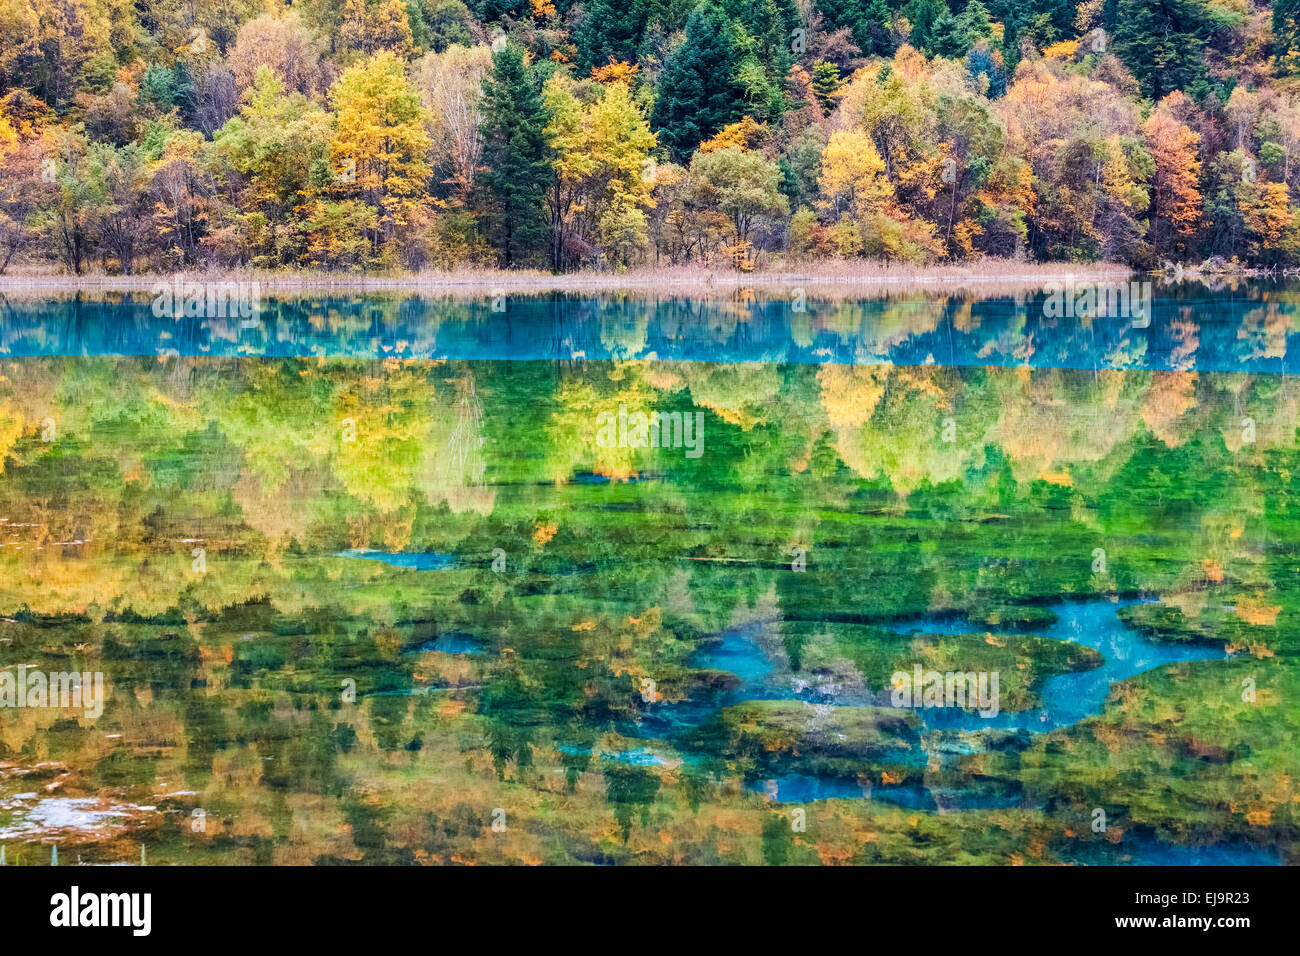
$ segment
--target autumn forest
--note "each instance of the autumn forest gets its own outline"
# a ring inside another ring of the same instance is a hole
[[[919,265],[984,259],[1120,263],[1144,269],[1196,263],[1286,268],[1300,262],[1300,10],[1297,0],[674,0],[334,0],[0,0],[0,272],[125,274],[196,269],[320,269],[391,273],[489,266],[611,270],[685,264],[738,269],[860,258]]]

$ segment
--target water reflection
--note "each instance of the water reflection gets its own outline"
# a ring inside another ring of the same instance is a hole
[[[153,298],[144,291],[62,299],[7,298],[0,316],[0,354],[329,357],[490,360],[616,360],[656,358],[666,361],[880,364],[1278,372],[1292,371],[1300,286],[1294,280],[1262,280],[1213,286],[1155,281],[1149,306],[1133,310],[1103,298],[1090,319],[1053,305],[1061,290],[1017,290],[1014,295],[948,297],[937,292],[865,299],[817,298],[817,289],[792,288],[784,294],[743,292],[694,298],[648,298],[635,294],[551,294],[432,298],[413,293],[262,296],[255,318],[154,315]]]
[[[1292,376],[1295,288],[1264,282],[1215,291],[1174,288],[1154,301],[1150,323],[1050,320],[1034,297],[789,303],[549,298],[512,300],[504,317],[482,304],[397,298],[269,300],[259,328],[155,319],[145,301],[6,301],[0,341],[0,671],[103,672],[109,698],[99,720],[73,708],[0,706],[0,836],[8,863],[46,863],[55,844],[89,861],[162,863],[959,862],[1151,860],[1212,845],[1227,862],[1294,858],[1299,538],[1293,504],[1300,398]],[[1000,719],[895,709],[879,694],[898,668],[1000,672]],[[701,413],[703,454],[596,442],[598,414],[619,407]],[[808,830],[790,831],[790,801],[808,806]],[[1096,806],[1107,807],[1108,830],[1090,828]]]

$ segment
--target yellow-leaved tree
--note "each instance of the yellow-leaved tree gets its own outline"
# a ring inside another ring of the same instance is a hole
[[[819,184],[824,197],[824,205],[836,220],[845,213],[860,220],[884,211],[893,199],[892,187],[885,175],[885,165],[872,140],[866,133],[856,130],[838,130],[831,135],[822,157],[822,168]]]
[[[650,193],[653,183],[652,167],[648,161],[656,140],[640,107],[634,101],[626,83],[615,82],[602,86],[599,95],[586,104],[579,100],[574,82],[558,74],[546,83],[544,98],[552,119],[546,131],[554,151],[555,180],[549,198],[552,228],[552,264],[557,268],[574,259],[593,258],[599,249],[618,265],[626,264],[646,242],[648,223],[646,211],[655,205]]]
[[[18,146],[18,136],[16,131],[5,112],[2,106],[0,106],[0,159],[4,158]]]
[[[941,243],[932,223],[908,217],[898,205],[894,186],[885,176],[885,165],[870,136],[859,130],[840,130],[833,133],[823,154],[819,186],[823,194],[822,207],[833,221],[825,236],[839,255],[847,257],[863,254],[885,259],[924,262],[941,254]]]
[[[331,87],[329,98],[335,113],[335,127],[330,147],[335,192],[345,199],[361,200],[375,212],[378,226],[369,237],[375,248],[398,232],[427,214],[431,202],[428,190],[430,140],[426,127],[429,116],[406,76],[405,63],[389,51],[382,51],[345,71]]]

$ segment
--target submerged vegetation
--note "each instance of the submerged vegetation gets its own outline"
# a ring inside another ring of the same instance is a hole
[[[875,364],[681,360],[645,353],[650,308],[615,301],[582,313],[624,357],[518,361],[497,330],[495,358],[343,357],[348,311],[309,310],[334,333],[335,355],[94,355],[52,337],[69,355],[11,354],[0,366],[0,666],[103,672],[109,697],[97,721],[71,709],[0,709],[0,835],[10,863],[46,862],[49,842],[74,845],[84,860],[163,863],[969,863],[1144,862],[1208,848],[1238,861],[1296,861],[1300,525],[1292,511],[1300,401],[1295,375],[1214,370],[1217,343],[1283,358],[1294,335],[1294,292],[1283,288],[1240,321],[1175,309],[1180,351],[1159,368],[1131,331],[1098,368],[1053,368],[1053,331],[979,322],[978,303],[870,314],[813,303],[807,340],[833,355],[837,336],[876,341]],[[1001,675],[998,717],[891,706],[891,674],[913,668]],[[703,414],[703,453],[599,445],[596,416],[617,406]],[[961,330],[1020,357],[1018,366],[891,364],[911,339],[937,328],[947,342]],[[764,333],[761,309],[718,306],[677,316],[677,340],[727,342]],[[557,328],[577,342],[579,318],[554,301]],[[378,304],[358,300],[369,336],[381,329]],[[88,303],[49,306],[86,325]],[[422,325],[431,339],[466,319]]]

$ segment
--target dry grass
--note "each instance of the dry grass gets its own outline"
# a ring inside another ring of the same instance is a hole
[[[905,295],[1018,295],[1041,289],[1046,283],[1066,281],[1119,281],[1133,275],[1128,267],[1110,264],[1030,263],[1008,260],[983,260],[969,264],[923,267],[866,261],[836,261],[785,267],[750,273],[700,266],[645,268],[616,273],[587,270],[560,275],[524,270],[467,269],[375,276],[323,272],[242,270],[125,276],[90,275],[76,276],[35,272],[0,276],[0,294],[48,296],[81,292],[149,292],[159,281],[256,282],[262,295],[279,295],[394,291],[445,297],[479,298],[496,294],[587,293],[625,293],[662,297],[705,298],[716,295],[729,297],[744,290],[787,296],[799,289],[810,299],[872,298]]]

